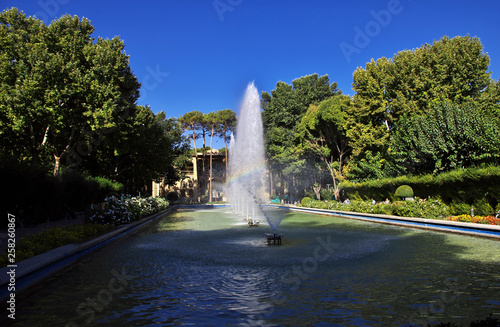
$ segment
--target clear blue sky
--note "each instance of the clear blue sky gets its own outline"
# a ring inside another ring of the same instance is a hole
[[[483,1],[448,0],[444,1],[416,0],[351,1],[317,0],[165,0],[161,1],[145,0],[140,1],[114,0],[36,0],[28,1],[2,0],[3,8],[17,7],[28,15],[35,15],[47,23],[67,13],[90,19],[95,29],[94,37],[112,38],[117,35],[124,41],[132,70],[143,84],[139,105],[149,104],[154,112],[165,111],[169,117],[178,117],[187,111],[198,110],[204,113],[229,108],[237,112],[247,84],[252,80],[260,91],[272,91],[279,80],[289,83],[295,78],[316,73],[320,75],[328,74],[331,82],[336,81],[343,93],[352,95],[352,73],[358,67],[362,67],[373,58],[392,57],[400,50],[413,49],[447,36],[468,35],[479,37],[491,59],[490,70],[494,79],[498,79],[500,71],[500,0]],[[346,53],[348,46],[356,48],[354,52]],[[358,35],[360,30],[368,35],[364,38]]]

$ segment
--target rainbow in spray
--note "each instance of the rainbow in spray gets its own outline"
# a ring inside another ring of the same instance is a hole
[[[231,205],[238,213],[246,218],[250,218],[254,220],[264,220],[265,216],[260,208],[268,201],[268,193],[266,189],[266,162],[264,152],[264,144],[263,127],[260,106],[260,98],[257,90],[253,82],[248,84],[240,110],[239,116],[236,129],[236,137],[232,134],[229,150],[229,175],[228,182],[226,186],[228,199]]]

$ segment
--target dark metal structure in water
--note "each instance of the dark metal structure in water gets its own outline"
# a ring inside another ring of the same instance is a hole
[[[283,236],[283,234],[278,234],[274,233],[272,234],[266,233],[267,243],[269,245],[281,245]]]

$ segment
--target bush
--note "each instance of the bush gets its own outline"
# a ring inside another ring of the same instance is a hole
[[[408,185],[413,189],[414,195],[423,198],[431,197],[441,199],[443,203],[451,206],[454,210],[458,208],[459,204],[463,205],[467,205],[470,213],[470,206],[477,202],[483,202],[488,203],[491,208],[500,209],[500,166],[486,166],[488,167],[461,169],[435,175],[430,174],[422,176],[402,176],[369,181],[355,184],[351,182],[345,181],[339,184],[344,197],[353,198],[355,194],[364,199],[372,199],[382,200],[388,197],[395,192],[398,187],[402,185]],[[481,210],[490,210],[487,207]]]
[[[403,198],[410,198],[414,196],[414,194],[413,190],[410,186],[406,185],[402,185],[398,187],[395,192],[395,196]]]
[[[124,195],[119,197],[113,196],[108,197],[102,202],[98,204],[92,204],[89,214],[88,222],[107,225],[120,225],[129,223],[150,215],[154,214],[167,208],[169,204],[164,198],[148,198],[132,197],[128,195]]]
[[[312,201],[313,201],[313,199],[309,197],[304,197],[303,199],[302,197],[301,204],[303,206],[309,205],[307,204]]]
[[[477,215],[481,215],[485,216],[490,215],[495,213],[495,211],[491,205],[487,202],[485,198],[483,198],[479,200],[474,202],[473,203],[472,207],[474,208],[474,213]]]
[[[335,193],[333,188],[329,189],[328,188],[324,188],[320,191],[321,199],[324,200],[335,200]]]
[[[449,216],[449,210],[447,206],[443,204],[439,199],[432,199],[424,200],[417,198],[413,201],[397,201],[393,203],[379,203],[373,204],[372,201],[352,200],[350,204],[345,204],[335,201],[322,201],[314,200],[310,199],[307,201],[302,200],[301,206],[306,207],[332,210],[349,211],[354,212],[392,215],[408,217],[427,218],[444,218]]]

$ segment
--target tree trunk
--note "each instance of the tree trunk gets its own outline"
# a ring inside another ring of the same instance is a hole
[[[54,155],[54,159],[55,163],[53,172],[53,176],[58,176],[60,172],[60,158],[62,157]]]
[[[320,194],[321,188],[321,184],[318,184],[318,186],[313,186],[313,190],[317,198],[317,200],[321,200],[321,196]]]
[[[193,123],[192,127],[193,135],[194,151],[194,159],[195,163],[193,167],[197,170],[197,153],[196,140],[196,136],[195,127]],[[198,180],[196,184],[195,182],[194,189],[194,197],[197,198],[197,201],[200,202],[199,192],[199,188],[200,178],[198,175],[198,173],[196,170],[196,175]]]
[[[212,202],[212,163],[213,147],[212,149],[213,141],[214,127],[212,127],[211,134],[211,143],[210,149],[211,147],[210,158],[210,167],[209,184],[209,202]]]
[[[332,166],[333,160],[333,159],[330,161],[325,158],[323,158],[324,161],[327,166],[333,181],[333,186],[335,199],[338,201],[339,199],[340,191],[337,185],[335,173],[335,171]]]
[[[201,184],[203,192],[204,194],[205,192],[207,183],[206,180],[207,176],[206,175],[206,170],[205,166],[206,160],[206,149],[205,151],[206,145],[206,141],[205,128],[202,124],[201,128],[202,132],[203,146],[202,154],[203,152],[202,167],[202,174],[203,178],[201,180],[202,184]]]

